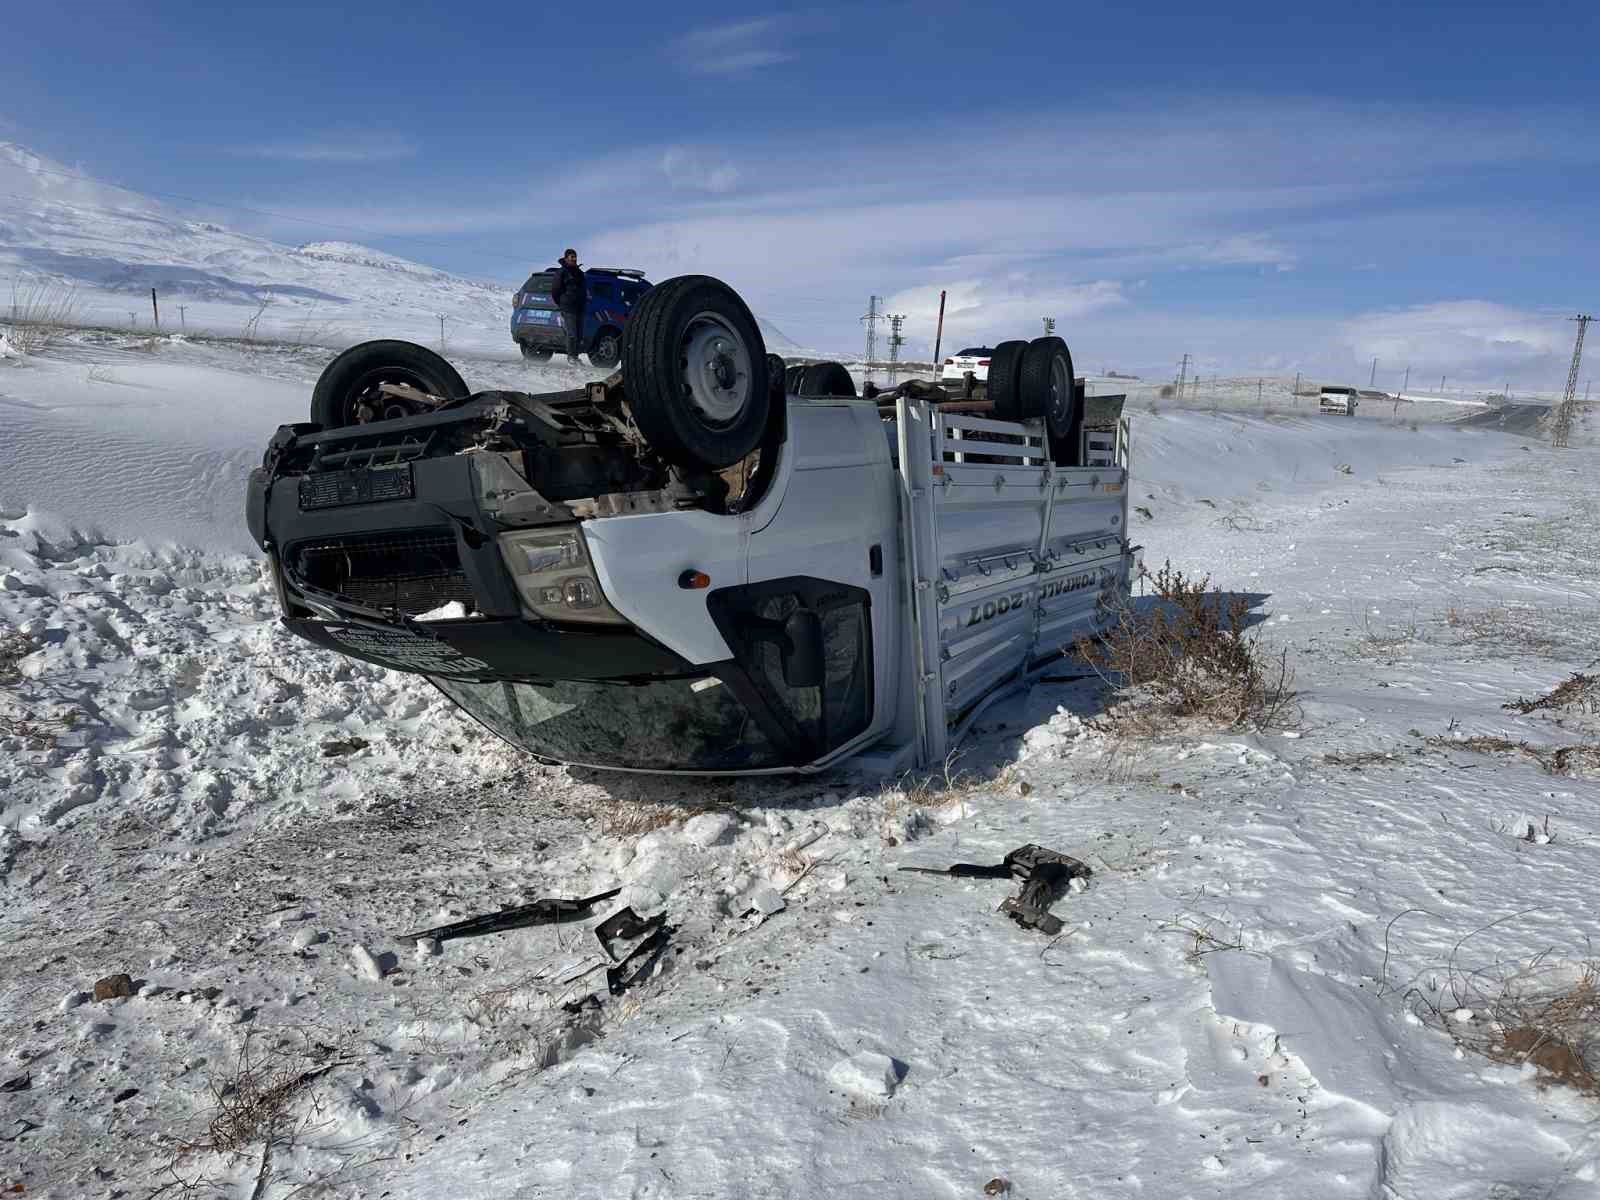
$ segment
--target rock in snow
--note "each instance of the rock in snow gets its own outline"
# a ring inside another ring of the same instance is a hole
[[[879,1052],[865,1051],[836,1063],[829,1071],[828,1080],[839,1089],[872,1099],[887,1099],[895,1092],[901,1076],[898,1064],[890,1057]]]
[[[707,848],[729,841],[735,824],[734,818],[730,814],[722,812],[701,813],[689,819],[685,824],[683,832],[686,839],[701,848]]]
[[[357,942],[349,948],[348,954],[358,974],[374,982],[381,981],[383,972],[377,961],[368,949]]]

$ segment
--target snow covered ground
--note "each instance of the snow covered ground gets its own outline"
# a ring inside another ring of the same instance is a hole
[[[1489,1017],[1470,997],[1521,967],[1557,979],[1593,954],[1600,804],[1593,759],[1552,750],[1600,740],[1593,715],[1503,710],[1592,665],[1600,578],[1593,428],[1560,453],[1532,435],[1464,429],[1423,405],[1322,417],[1134,405],[1135,530],[1152,565],[1167,559],[1255,600],[1268,645],[1290,648],[1302,704],[1294,727],[1249,735],[1190,728],[1135,742],[1095,727],[1099,699],[1084,685],[1046,685],[988,714],[946,787],[870,779],[675,781],[543,768],[494,741],[416,681],[318,651],[282,635],[240,517],[243,475],[277,422],[298,419],[326,352],[188,343],[73,343],[45,357],[0,361],[0,633],[21,632],[32,647],[0,687],[0,716],[52,723],[54,746],[0,736],[0,1183],[46,1197],[200,1195],[414,1197],[980,1196],[1007,1186],[1015,1197],[1582,1197],[1600,1194],[1594,1101],[1471,1051]],[[1031,840],[1084,858],[1096,875],[1055,907],[1068,929],[1051,940],[996,913],[1008,885],[898,873],[897,866],[991,860]],[[415,948],[404,933],[539,896],[588,896],[622,887],[589,921]],[[668,915],[669,950],[623,995],[608,995],[590,927],[619,904]],[[520,364],[465,361],[468,383],[534,386]],[[92,1000],[96,979],[129,974],[132,997]],[[274,1125],[259,1094],[276,1082],[287,1099]]]

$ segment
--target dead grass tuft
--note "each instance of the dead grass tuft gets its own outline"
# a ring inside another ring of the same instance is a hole
[[[1494,605],[1483,609],[1468,609],[1453,604],[1445,610],[1443,620],[1460,640],[1469,643],[1494,643],[1497,647],[1514,646],[1537,651],[1545,651],[1557,645],[1557,639],[1551,636],[1538,624],[1541,613],[1531,606]]]
[[[21,659],[32,653],[37,647],[31,639],[19,631],[11,629],[2,629],[0,633],[0,684],[16,683],[20,677],[19,663]]]
[[[179,1145],[180,1153],[205,1152],[235,1153],[259,1143],[269,1145],[292,1132],[291,1108],[316,1080],[353,1060],[340,1054],[336,1047],[306,1039],[302,1046],[282,1041],[262,1046],[247,1036],[232,1069],[210,1081],[214,1108],[204,1138]]]
[[[1470,1015],[1431,1009],[1431,1014],[1462,1045],[1498,1062],[1535,1067],[1541,1085],[1567,1085],[1589,1096],[1600,1097],[1600,964],[1590,959],[1573,967],[1553,966],[1538,958],[1501,978],[1467,984],[1451,992]]]
[[[1592,715],[1600,712],[1600,676],[1586,675],[1578,671],[1543,696],[1530,700],[1522,697],[1504,704],[1502,708],[1526,715],[1538,711],[1577,711]]]
[[[22,281],[14,279],[12,283],[8,340],[23,354],[36,354],[47,350],[77,318],[79,302],[72,286],[49,280]]]
[[[1194,580],[1166,563],[1149,577],[1157,601],[1142,613],[1128,605],[1113,613],[1109,625],[1095,637],[1079,639],[1077,653],[1125,698],[1110,714],[1123,727],[1152,729],[1164,718],[1200,718],[1230,727],[1275,725],[1289,718],[1294,703],[1293,674],[1285,650],[1275,658],[1263,651],[1256,636],[1248,632],[1249,601],[1243,596],[1227,596],[1209,586],[1209,577]]]
[[[733,811],[729,805],[719,802],[672,802],[624,801],[620,806],[607,812],[602,818],[602,829],[607,835],[626,838],[637,838],[700,814],[716,811]]]
[[[46,749],[54,745],[57,737],[71,722],[62,719],[39,717],[24,707],[19,711],[6,711],[7,707],[17,708],[14,698],[0,694],[0,737],[21,739],[30,749]],[[17,683],[21,679],[20,660],[38,648],[31,639],[17,630],[0,630],[0,688]]]
[[[1447,734],[1425,737],[1426,746],[1437,749],[1453,749],[1488,755],[1499,754],[1515,754],[1533,759],[1548,773],[1556,775],[1573,775],[1585,770],[1600,767],[1600,744],[1572,744],[1561,746],[1538,746],[1524,740],[1512,741],[1499,735],[1477,735],[1460,739]]]

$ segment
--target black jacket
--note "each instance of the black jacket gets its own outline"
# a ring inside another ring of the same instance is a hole
[[[570,267],[563,263],[557,265],[557,274],[551,290],[552,299],[561,310],[582,312],[585,308],[587,299],[587,286],[585,274],[581,267]]]

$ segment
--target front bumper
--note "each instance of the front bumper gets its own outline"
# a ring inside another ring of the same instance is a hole
[[[429,434],[475,417],[458,411],[325,434],[308,427],[286,427],[274,440],[265,465],[250,473],[245,513],[251,534],[267,553],[287,629],[309,641],[391,669],[452,678],[489,679],[622,679],[677,674],[693,670],[684,659],[632,627],[575,628],[530,616],[500,552],[499,537],[506,529],[572,524],[571,510],[533,496],[510,526],[485,510],[481,498],[494,490],[484,476],[495,455],[463,453],[395,460],[394,447],[425,445]],[[309,452],[343,468],[323,471],[279,471],[284,456]],[[418,620],[453,603],[469,614],[458,619]],[[344,457],[370,443],[382,453]]]

